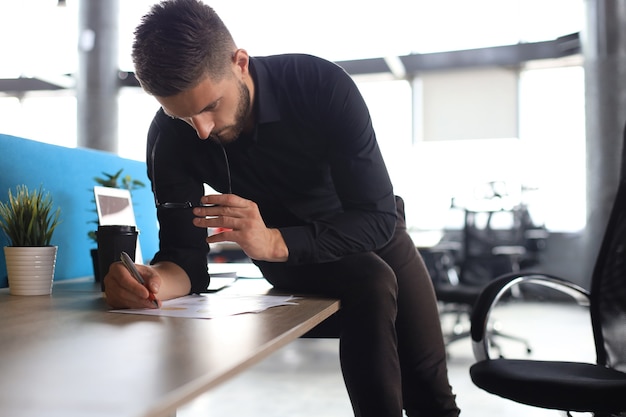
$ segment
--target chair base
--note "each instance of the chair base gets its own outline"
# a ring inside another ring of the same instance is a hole
[[[457,305],[443,304],[440,308],[440,317],[443,321],[444,316],[454,316],[452,330],[448,332],[444,331],[443,336],[446,347],[459,340],[471,337],[470,330],[463,330],[465,320],[469,324],[469,318],[471,313],[470,309],[462,305]],[[497,353],[499,357],[503,357],[501,345],[496,339],[500,338],[521,343],[525,348],[527,354],[532,354],[532,349],[529,342],[525,339],[517,336],[502,332],[494,328],[489,330],[489,345]]]

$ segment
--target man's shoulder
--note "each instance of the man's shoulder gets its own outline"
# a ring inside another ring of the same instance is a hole
[[[325,91],[331,94],[335,84],[346,85],[352,82],[350,76],[340,67],[334,63],[318,56],[303,54],[283,54],[256,58],[252,63],[258,84],[261,90],[272,90],[278,95],[284,95],[292,98],[302,96],[323,95]]]
[[[252,57],[253,65],[259,65],[265,68],[269,73],[293,73],[297,75],[306,72],[330,73],[341,69],[338,65],[328,60],[318,56],[300,53],[290,53],[288,54],[273,55],[257,57]]]
[[[269,63],[274,63],[307,62],[324,62],[331,63],[325,59],[318,56],[313,55],[304,53],[286,53],[284,54],[279,54],[263,56],[253,56],[252,59],[256,61],[268,62]]]

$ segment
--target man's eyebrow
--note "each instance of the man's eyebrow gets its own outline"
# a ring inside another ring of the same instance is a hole
[[[202,109],[197,113],[195,114],[199,114],[206,111],[210,111],[214,109],[217,105],[221,99],[222,98],[219,98],[214,101],[210,103]],[[164,111],[165,115],[171,118],[178,119],[182,117],[175,116],[169,113],[168,112],[164,107],[163,109],[163,113]]]
[[[214,109],[217,105],[221,98],[219,98],[214,101],[210,103],[202,109],[199,113],[201,113],[205,111],[209,111]]]

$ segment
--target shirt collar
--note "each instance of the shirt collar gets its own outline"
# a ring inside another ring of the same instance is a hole
[[[250,57],[250,73],[255,86],[255,104],[257,112],[257,124],[261,124],[279,121],[281,117],[277,99],[274,88],[271,81],[268,67],[266,66],[266,62],[258,58]]]

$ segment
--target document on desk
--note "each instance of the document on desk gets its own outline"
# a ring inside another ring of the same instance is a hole
[[[290,305],[297,305],[297,297],[289,295],[284,296],[280,295],[238,295],[216,294],[197,294],[182,297],[162,302],[161,309],[131,309],[111,310],[109,311],[116,313],[150,315],[189,318],[199,318],[208,319],[247,313],[257,313],[272,307]]]

